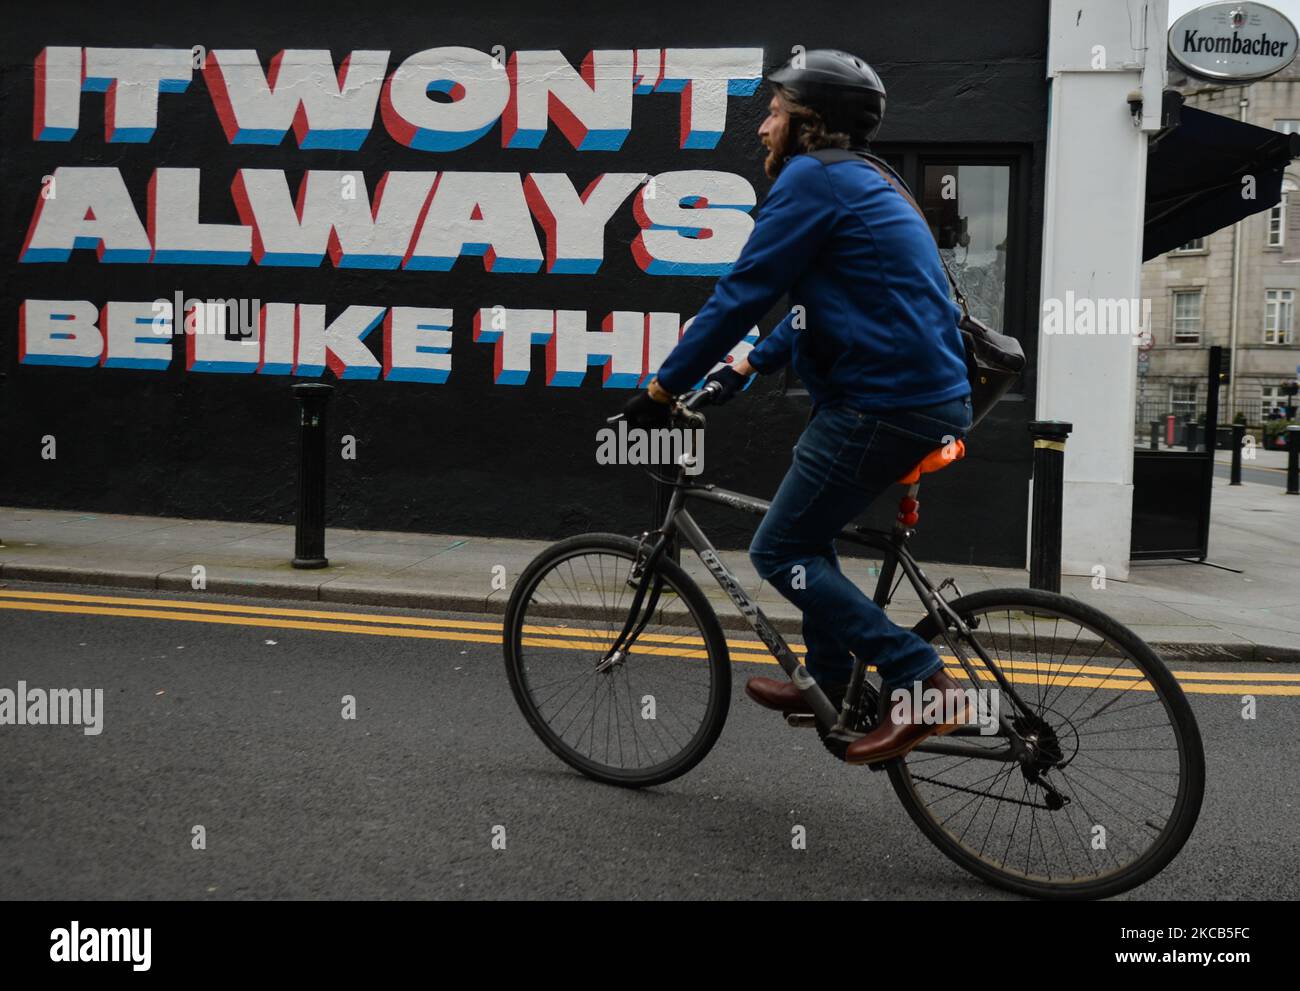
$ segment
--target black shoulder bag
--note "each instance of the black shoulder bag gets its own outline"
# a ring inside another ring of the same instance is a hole
[[[981,420],[1006,393],[1023,371],[1026,361],[1020,341],[1010,336],[999,333],[971,315],[965,298],[940,250],[939,257],[962,313],[958,326],[962,336],[972,400],[972,427]],[[873,155],[841,149],[828,148],[812,152],[810,156],[826,164],[859,158],[874,167],[917,211],[925,221],[924,214],[905,184],[885,162]]]

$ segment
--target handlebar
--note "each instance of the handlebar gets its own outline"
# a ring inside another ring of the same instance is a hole
[[[671,413],[674,417],[683,418],[692,423],[702,424],[704,418],[694,415],[697,410],[712,403],[718,394],[722,392],[722,386],[717,382],[708,382],[703,388],[690,392],[684,393],[676,398],[671,405]],[[606,422],[610,424],[616,423],[623,418],[624,414],[620,413],[608,418]]]
[[[707,383],[703,388],[692,393],[687,393],[677,398],[674,405],[679,406],[686,411],[694,411],[712,403],[716,396],[723,391],[722,385],[715,381]]]

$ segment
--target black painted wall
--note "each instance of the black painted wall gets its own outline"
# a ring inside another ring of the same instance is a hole
[[[627,248],[638,229],[626,203],[607,228],[605,265],[596,277],[485,274],[480,258],[463,258],[446,273],[317,269],[99,264],[92,251],[76,251],[66,265],[17,263],[43,177],[61,165],[118,165],[143,217],[148,176],[159,165],[203,168],[202,220],[238,223],[228,184],[239,167],[286,169],[293,187],[304,168],[363,170],[371,184],[387,169],[567,171],[580,186],[599,172],[714,168],[744,174],[762,199],[768,187],[756,134],[767,92],[729,99],[726,133],[713,151],[680,151],[676,145],[679,99],[668,93],[636,98],[632,133],[618,152],[578,153],[554,129],[537,150],[503,150],[497,128],[464,150],[441,154],[405,149],[377,123],[360,152],[300,151],[290,136],[280,147],[233,147],[225,141],[201,74],[183,95],[163,96],[156,138],[148,144],[104,144],[101,94],[83,95],[81,132],[66,144],[32,141],[33,59],[46,46],[255,48],[265,62],[281,48],[390,49],[392,68],[414,51],[439,45],[560,49],[574,63],[592,48],[759,46],[769,69],[787,58],[793,45],[847,47],[871,61],[887,84],[890,106],[879,140],[892,146],[994,142],[1026,148],[1030,165],[1018,228],[1025,265],[1020,328],[1033,368],[1047,104],[1045,3],[915,0],[907,5],[752,2],[739,6],[693,2],[628,3],[416,2],[385,3],[45,4],[39,16],[9,18],[0,41],[3,219],[0,235],[0,370],[0,504],[237,520],[286,521],[292,516],[295,412],[288,377],[187,373],[182,356],[166,372],[20,366],[16,346],[18,306],[23,298],[145,300],[174,294],[327,303],[331,316],[349,303],[455,307],[454,371],[446,384],[341,381],[330,414],[331,434],[357,437],[357,459],[330,461],[329,520],[333,525],[551,539],[587,529],[637,530],[645,525],[650,503],[648,483],[638,469],[595,465],[596,431],[629,393],[602,389],[597,368],[578,389],[547,388],[538,347],[529,383],[515,388],[492,383],[492,347],[472,342],[471,318],[480,305],[587,309],[591,323],[612,309],[696,311],[709,294],[714,278],[655,278],[638,270]],[[1006,402],[973,436],[968,460],[924,485],[918,553],[933,560],[1023,565],[1032,381],[1023,400]],[[766,497],[776,489],[807,411],[804,401],[779,394],[775,375],[709,418],[708,479]],[[700,514],[721,546],[744,546],[753,522],[711,509]],[[57,460],[40,458],[44,435],[57,438]],[[780,306],[761,325],[770,329],[785,309]],[[892,518],[892,497],[875,516]]]

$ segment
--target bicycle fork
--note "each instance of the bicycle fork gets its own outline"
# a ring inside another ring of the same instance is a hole
[[[666,548],[670,539],[667,534],[662,534],[644,561],[635,564],[629,578],[629,584],[635,583],[635,592],[623,627],[615,640],[595,668],[596,673],[604,673],[625,660],[635,642],[648,624],[656,609],[663,586],[662,579],[654,567]],[[644,577],[650,573],[653,577],[649,591]]]

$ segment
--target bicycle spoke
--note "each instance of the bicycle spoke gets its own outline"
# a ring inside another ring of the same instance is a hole
[[[535,712],[560,744],[603,768],[634,773],[659,767],[688,749],[708,724],[714,677],[708,658],[708,643],[677,590],[664,580],[652,611],[649,585],[633,630],[645,620],[637,639],[624,644],[622,655],[606,658],[627,623],[635,589],[627,583],[634,566],[632,556],[593,547],[559,559],[535,580],[518,626],[525,631],[516,650],[521,655],[524,686]],[[655,582],[654,572],[641,580]]]
[[[912,751],[904,759],[906,789],[946,841],[1003,876],[1053,888],[1113,878],[1129,870],[1165,835],[1181,799],[1185,780],[1179,760],[1179,739],[1165,698],[1135,654],[1110,635],[1074,616],[1067,600],[1061,611],[1035,606],[992,606],[965,616],[971,636],[956,636],[965,650],[978,640],[988,661],[974,660],[975,670],[957,675],[961,689],[994,684],[1000,667],[1023,697],[1023,707],[1007,699],[1002,714],[1030,749],[991,772],[976,753],[957,755]],[[986,745],[991,749],[1008,743],[1005,730]],[[939,647],[943,636],[931,634]]]

